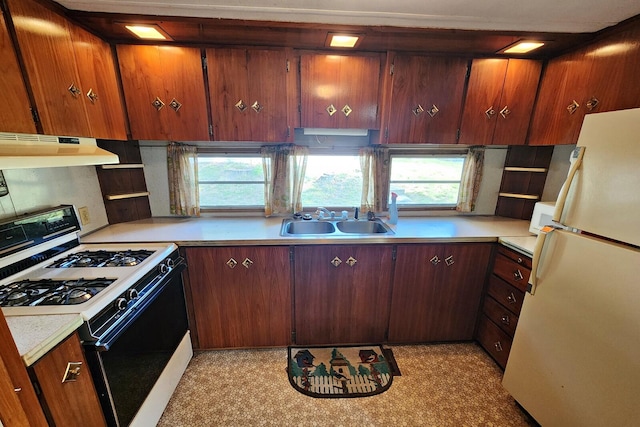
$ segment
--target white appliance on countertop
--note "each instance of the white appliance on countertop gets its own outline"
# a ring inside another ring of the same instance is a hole
[[[529,232],[538,235],[541,229],[546,226],[550,226],[554,224],[552,219],[554,214],[556,202],[535,202],[534,208],[529,228]]]
[[[640,415],[640,204],[640,108],[586,115],[578,141],[578,150],[557,201],[553,220],[571,228],[540,233],[537,239],[530,281],[530,291],[525,298],[503,380],[503,385],[520,404],[543,426],[625,426],[638,425]]]

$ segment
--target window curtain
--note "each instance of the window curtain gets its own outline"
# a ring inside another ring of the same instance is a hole
[[[387,207],[389,194],[389,155],[387,147],[379,146],[367,147],[360,150],[360,162],[363,180],[360,211],[364,213],[371,211],[376,212],[386,211]]]
[[[462,174],[456,210],[460,212],[471,212],[475,209],[475,205],[482,177],[484,158],[484,147],[471,147],[468,152],[465,161]]]
[[[298,212],[303,209],[301,198],[307,161],[308,148],[292,145],[264,146],[261,151],[263,160],[263,168],[265,180],[265,216]]]
[[[178,143],[172,142],[167,146],[167,156],[169,185],[170,207],[170,212],[173,214],[187,216],[200,216],[200,208],[198,187],[197,152],[196,147]]]

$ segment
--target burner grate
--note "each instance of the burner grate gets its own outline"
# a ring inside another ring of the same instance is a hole
[[[97,251],[82,251],[74,253],[58,260],[46,268],[74,268],[97,267],[129,267],[138,265],[151,255],[153,254],[153,251],[147,250],[136,250],[114,251],[99,250]]]
[[[49,305],[71,305],[80,304],[87,301],[116,280],[114,279],[101,278],[95,279],[83,279],[65,280],[54,280],[50,279],[34,280],[23,280],[9,284],[0,288],[0,306],[7,307],[26,306]]]

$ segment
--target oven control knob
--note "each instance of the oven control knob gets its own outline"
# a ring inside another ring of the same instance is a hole
[[[127,300],[133,300],[138,298],[138,291],[134,288],[130,288],[132,289],[128,289],[125,294]]]
[[[120,297],[115,300],[114,305],[117,311],[124,311],[127,307],[127,300],[124,298]]]
[[[170,258],[169,257],[166,261],[166,264],[169,268],[173,268],[174,266],[174,260]]]
[[[169,267],[165,264],[163,263],[158,266],[159,273],[163,275],[167,273],[169,271]]]

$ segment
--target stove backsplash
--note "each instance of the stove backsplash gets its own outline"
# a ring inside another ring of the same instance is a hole
[[[0,220],[47,208],[64,204],[74,204],[76,208],[87,207],[89,214],[89,223],[82,226],[81,234],[85,234],[108,224],[107,217],[95,168],[94,166],[80,166],[76,167],[67,167],[3,170],[9,193],[0,197]]]

